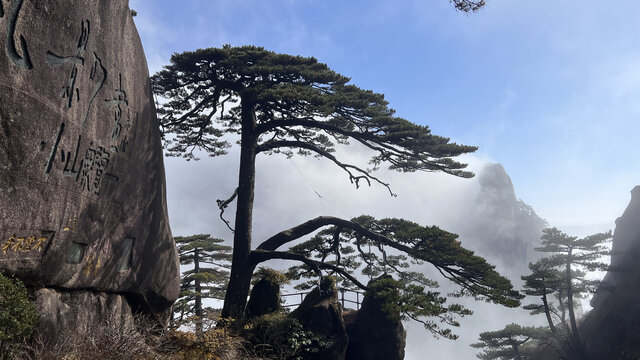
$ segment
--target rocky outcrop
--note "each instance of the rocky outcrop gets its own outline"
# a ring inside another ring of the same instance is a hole
[[[249,300],[247,304],[246,311],[249,318],[257,317],[263,315],[277,311],[280,307],[280,284],[265,278],[258,281],[252,288]]]
[[[520,280],[520,276],[529,272],[527,264],[536,260],[537,255],[533,249],[540,244],[540,239],[543,229],[547,226],[546,222],[537,215],[531,206],[517,199],[512,181],[501,164],[497,163],[488,163],[478,175],[480,189],[475,204],[465,218],[465,224],[461,230],[461,239],[465,240],[465,245],[487,259],[490,263],[498,265],[498,270],[516,282]]]
[[[154,314],[164,320],[179,291],[179,264],[167,217],[162,152],[144,54],[126,0],[100,1],[60,0],[43,1],[15,0],[0,3],[0,36],[6,43],[0,57],[0,221],[0,272],[14,274],[32,288],[37,289],[42,321],[53,332],[69,323],[104,319],[113,307],[128,317],[132,311]]]
[[[345,360],[376,360],[380,359],[391,360],[404,360],[406,339],[406,332],[403,326],[400,318],[400,314],[389,314],[383,311],[383,305],[382,300],[372,295],[366,295],[363,300],[360,310],[343,314],[349,340]],[[373,279],[367,286],[371,286],[372,282],[378,281],[380,279]]]
[[[323,279],[324,284],[316,288],[306,296],[301,305],[289,315],[301,323],[304,330],[313,332],[323,343],[329,344],[329,348],[305,357],[311,359],[321,360],[325,359],[350,360],[403,360],[406,341],[406,332],[402,324],[400,314],[390,314],[385,312],[384,299],[371,295],[365,295],[359,311],[352,310],[343,312],[338,300],[337,292],[334,284],[328,284]],[[384,284],[374,284],[382,279],[391,278],[388,274],[372,280],[367,285],[383,292],[388,290]]]
[[[616,220],[616,225],[612,247],[610,270],[606,274],[597,292],[591,300],[591,306],[597,308],[607,298],[617,293],[628,290],[620,286],[635,276],[640,277],[640,264],[637,260],[640,255],[640,186],[636,186],[631,193],[632,196],[631,201],[621,217]]]
[[[640,255],[640,186],[636,186],[632,191],[631,201],[621,217],[617,219],[612,246],[611,266],[591,302],[593,309],[578,323],[580,336],[585,347],[586,354],[581,356],[579,360],[635,360],[640,358],[640,263],[638,259]],[[559,346],[553,346],[541,347],[531,359],[540,360],[548,360],[563,359],[558,354],[558,349],[568,353],[567,344],[559,344]]]
[[[616,226],[612,246],[611,266],[596,294],[592,300],[593,310],[581,321],[580,328],[587,352],[592,359],[606,360],[611,359],[640,359],[640,264],[638,260],[640,256],[640,186],[636,186],[631,192],[632,196],[630,203],[621,217],[616,220]]]
[[[290,314],[292,317],[297,319],[301,324],[304,330],[313,332],[315,336],[317,336],[325,341],[330,345],[327,348],[308,356],[308,360],[323,360],[327,359],[338,360],[344,360],[348,341],[349,341],[342,316],[342,309],[338,301],[337,292],[334,286],[321,286],[323,290],[317,287],[306,296],[300,306]]]

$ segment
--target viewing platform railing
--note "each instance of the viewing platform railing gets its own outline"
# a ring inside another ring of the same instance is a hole
[[[339,300],[341,303],[343,309],[345,309],[345,303],[350,303],[356,305],[356,310],[359,310],[361,303],[361,301],[364,297],[364,292],[360,291],[347,289],[343,288],[338,288],[339,296]],[[301,292],[284,294],[281,294],[281,297],[285,298],[285,302],[287,297],[291,297],[300,296],[300,302],[292,304],[287,303],[282,306],[287,307],[294,307],[298,306],[303,302],[304,296],[310,293],[312,291],[305,291]],[[352,298],[345,297],[345,293],[347,293]],[[353,300],[353,295],[351,294],[355,294],[355,300]]]

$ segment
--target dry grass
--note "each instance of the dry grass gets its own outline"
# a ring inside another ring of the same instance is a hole
[[[107,360],[188,360],[194,359],[213,360],[233,360],[248,359],[242,347],[243,339],[233,336],[225,329],[214,329],[207,331],[199,340],[192,332],[170,331],[159,331],[149,320],[142,318],[138,318],[135,325],[131,324],[124,324],[120,321],[110,321],[84,335],[66,339],[56,344],[47,343],[38,336],[34,336],[31,342],[22,346],[20,352],[16,355],[16,359],[35,360],[92,360],[96,359]]]

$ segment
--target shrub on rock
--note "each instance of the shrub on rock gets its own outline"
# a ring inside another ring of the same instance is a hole
[[[18,345],[31,335],[38,320],[35,305],[28,297],[27,289],[21,281],[17,279],[11,279],[0,274],[0,359],[10,358]]]

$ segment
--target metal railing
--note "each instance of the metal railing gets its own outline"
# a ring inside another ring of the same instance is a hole
[[[351,303],[356,305],[356,310],[359,310],[361,303],[361,298],[364,298],[364,292],[350,289],[341,288],[337,290],[340,292],[339,299],[341,303],[343,310],[345,307],[345,303]],[[293,304],[286,304],[282,306],[286,307],[292,307],[299,306],[302,302],[304,300],[304,296],[310,293],[312,291],[304,291],[302,292],[283,294],[280,296],[284,298],[294,296],[300,296],[300,302]],[[350,294],[355,294],[355,300],[353,300],[353,296],[351,296],[351,299],[345,297],[345,293]]]

